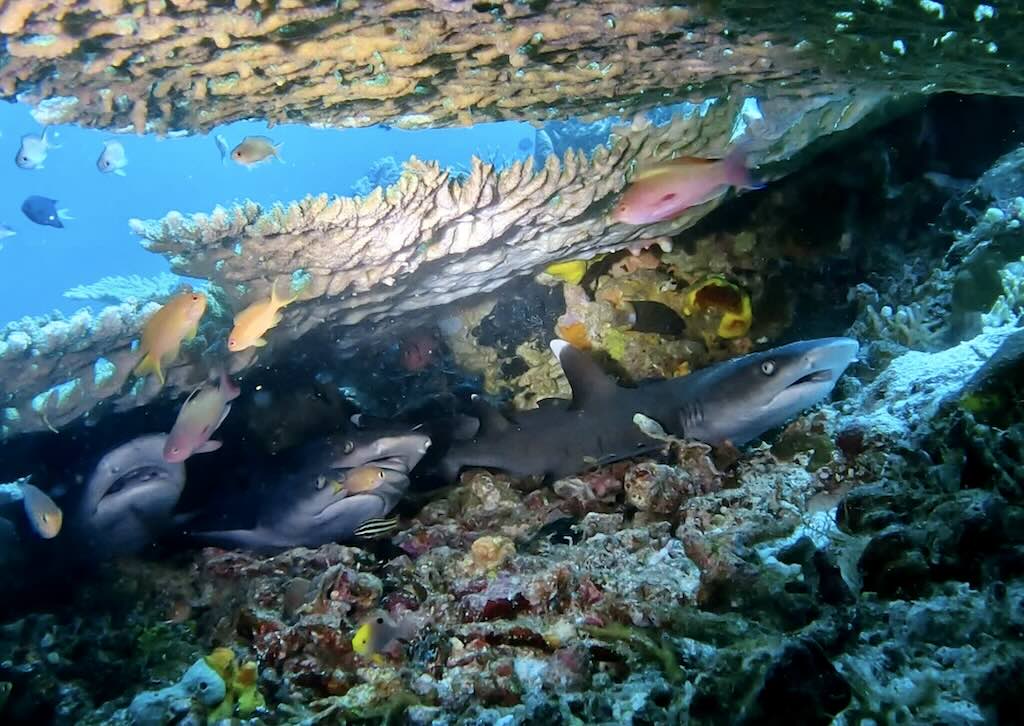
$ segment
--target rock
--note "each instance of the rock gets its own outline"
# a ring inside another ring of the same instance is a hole
[[[863,578],[863,590],[874,592],[885,598],[916,598],[923,594],[930,578],[930,568],[923,552],[911,531],[899,525],[893,525],[872,538],[865,549],[858,563],[858,568]]]
[[[763,683],[755,696],[750,710],[739,719],[743,725],[793,723],[825,726],[851,702],[852,692],[850,685],[813,641],[797,640],[786,644],[767,670]]]
[[[160,690],[143,692],[136,696],[128,708],[128,714],[136,726],[162,726],[182,718],[197,704],[209,709],[221,703],[226,695],[226,686],[222,678],[206,663],[205,659],[199,659],[187,670],[178,683]]]

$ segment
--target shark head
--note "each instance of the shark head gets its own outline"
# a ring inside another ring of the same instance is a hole
[[[679,424],[685,436],[716,444],[728,441],[738,446],[787,421],[803,410],[815,405],[829,395],[842,373],[855,360],[859,346],[854,339],[838,337],[797,342],[728,361],[680,379],[698,387],[699,396],[678,411]]]
[[[166,434],[141,436],[113,449],[100,459],[86,485],[86,490],[79,509],[77,526],[87,534],[94,545],[111,553],[126,554],[148,544],[170,520],[171,513],[180,498],[185,482],[185,472],[183,463],[168,463],[163,457]]]
[[[355,517],[358,509],[358,515],[366,519],[367,501],[358,506],[355,501],[368,497],[377,500],[376,511],[372,516],[382,516],[395,506],[405,493],[409,484],[409,473],[429,449],[430,437],[414,433],[391,435],[374,434],[370,431],[333,436],[317,445],[316,454],[308,455],[301,470],[291,475],[302,480],[295,483],[308,493],[300,505],[304,516],[313,517],[321,523],[329,519]],[[355,495],[348,495],[343,484],[351,472],[368,465],[379,469],[381,479],[371,490]],[[362,521],[355,520],[352,529]]]
[[[408,474],[419,462],[429,449],[431,441],[428,436],[417,433],[392,434],[384,435],[367,432],[356,432],[350,435],[335,436],[328,440],[331,453],[330,467],[337,469],[351,469],[371,464],[386,470],[391,470]]]

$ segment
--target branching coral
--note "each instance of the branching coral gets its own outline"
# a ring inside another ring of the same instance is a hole
[[[84,300],[96,300],[116,304],[124,302],[135,302],[156,300],[168,297],[183,283],[182,277],[166,272],[148,277],[138,275],[120,276],[122,275],[106,276],[94,283],[73,287],[64,293],[65,297]]]
[[[1020,261],[1011,263],[1000,271],[1004,292],[999,297],[990,312],[982,315],[982,323],[988,328],[996,328],[1008,325],[1013,326],[1019,326],[1024,312],[1024,257]]]
[[[96,315],[84,308],[67,319],[29,318],[8,325],[0,334],[0,440],[25,431],[54,430],[88,412],[99,402],[109,399],[118,409],[147,404],[159,394],[161,388],[139,379],[129,383],[130,373],[140,357],[132,343],[139,338],[143,324],[159,306],[153,302],[135,302],[102,308]],[[169,390],[179,392],[188,390],[206,375],[206,369],[193,354],[186,353],[168,373]],[[206,344],[202,334],[192,345],[192,351]]]
[[[391,155],[380,158],[372,164],[367,174],[352,184],[353,193],[360,196],[367,196],[377,188],[386,188],[396,183],[401,176],[402,168]]]

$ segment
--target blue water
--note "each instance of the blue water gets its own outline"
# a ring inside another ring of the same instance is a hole
[[[59,310],[67,314],[82,306],[82,301],[63,298],[62,292],[77,285],[91,283],[106,275],[156,274],[170,269],[163,257],[146,251],[128,228],[129,218],[160,218],[173,209],[184,213],[203,212],[249,198],[266,205],[298,199],[310,193],[349,194],[352,183],[366,174],[373,162],[382,157],[436,159],[444,165],[465,165],[473,154],[492,159],[523,158],[531,151],[535,130],[527,124],[508,122],[488,124],[472,128],[407,131],[377,127],[362,129],[316,129],[295,124],[269,128],[263,122],[240,122],[222,126],[205,135],[176,138],[112,133],[73,126],[52,126],[47,138],[62,147],[50,150],[42,170],[23,170],[13,162],[23,134],[42,131],[27,106],[0,102],[0,222],[14,229],[18,235],[0,241],[0,326],[13,319]],[[223,165],[214,138],[223,134],[231,148],[247,135],[266,135],[282,145],[283,163],[272,161],[248,170],[231,162]],[[19,211],[24,198],[34,194],[53,198],[75,218],[60,229],[35,225]],[[99,172],[95,165],[105,140],[115,138],[124,145],[128,161],[126,177]]]

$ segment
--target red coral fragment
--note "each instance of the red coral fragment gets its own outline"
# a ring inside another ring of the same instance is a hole
[[[505,645],[516,647],[528,647],[551,652],[552,648],[541,634],[526,627],[518,626],[505,631],[494,631],[486,633],[484,637],[487,643],[493,646]]]
[[[529,602],[520,592],[509,598],[502,598],[487,600],[480,612],[477,619],[485,621],[489,621],[499,619],[510,619],[515,617],[519,613],[529,609]]]
[[[600,601],[603,597],[603,590],[589,578],[583,576],[578,583],[576,591],[578,604],[584,607],[592,605]]]

